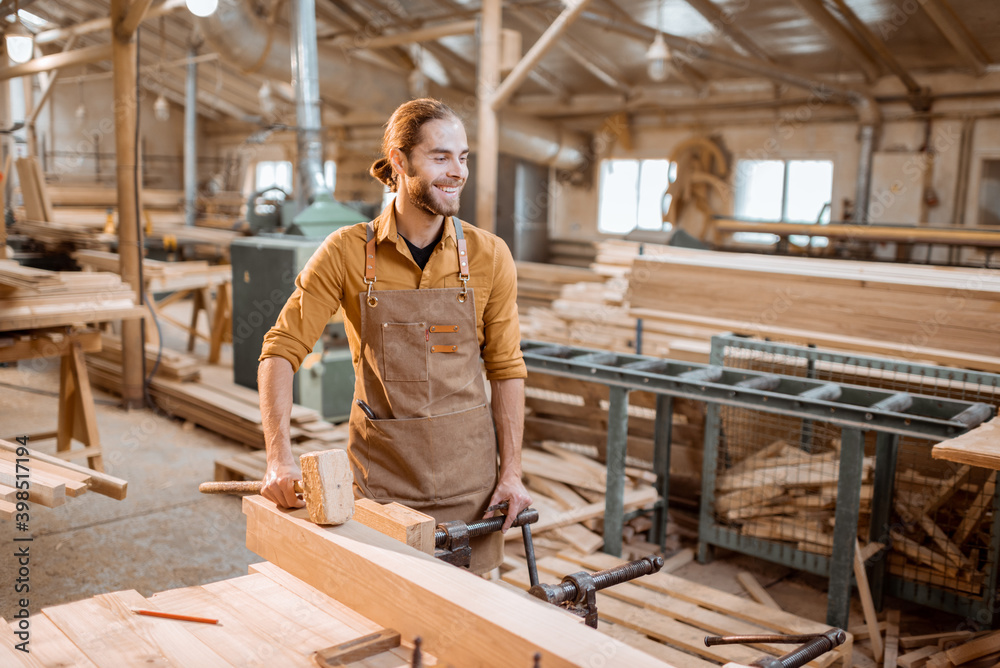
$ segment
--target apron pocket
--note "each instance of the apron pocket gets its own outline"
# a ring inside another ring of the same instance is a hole
[[[497,472],[497,450],[489,406],[484,404],[474,408],[433,417],[375,420],[365,418],[368,463],[365,483],[375,499],[437,501],[470,494],[495,487]]]
[[[425,323],[396,323],[388,322],[382,324],[382,369],[384,381],[427,381],[428,377],[428,336]]]

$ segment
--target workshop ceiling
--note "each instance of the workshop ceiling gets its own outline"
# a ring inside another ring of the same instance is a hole
[[[903,81],[905,76],[949,71],[982,76],[1000,60],[1000,3],[993,0],[641,0],[592,0],[557,45],[544,56],[532,77],[518,91],[511,103],[551,99],[562,104],[582,96],[617,95],[624,101],[650,91],[667,90],[708,98],[727,86],[771,81],[767,75],[752,75],[719,61],[699,59],[697,53],[701,48],[808,77],[864,87],[886,77]],[[322,42],[356,34],[389,34],[478,17],[479,0],[317,0],[317,31]],[[260,115],[258,92],[265,79],[242,71],[221,59],[204,63],[200,71],[200,111],[213,118],[238,117],[248,120]],[[182,7],[159,19],[146,20],[141,29],[141,62],[149,66],[185,58],[196,19]],[[439,39],[422,66],[431,78],[441,78],[442,69],[452,86],[470,91],[469,76],[476,60],[475,35],[458,35]],[[559,0],[504,1],[504,28],[520,32],[525,53],[565,7]],[[70,26],[109,14],[108,0],[33,0],[20,6],[60,27]],[[665,82],[652,82],[647,71],[646,53],[657,26],[667,35],[674,57]],[[184,68],[168,66],[158,80],[161,91],[177,103],[183,99]],[[81,35],[73,48],[108,43],[107,30]],[[277,0],[250,0],[265,17]],[[287,30],[287,5],[285,1],[277,19],[277,29]],[[45,53],[63,49],[63,41],[44,44]],[[87,66],[90,72],[110,70],[110,62]],[[212,52],[206,44],[199,53]]]

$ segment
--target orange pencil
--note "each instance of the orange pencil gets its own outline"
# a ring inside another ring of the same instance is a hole
[[[142,609],[132,609],[132,613],[143,615],[177,620],[203,623],[210,624],[219,624],[218,620],[214,619],[183,615]]]

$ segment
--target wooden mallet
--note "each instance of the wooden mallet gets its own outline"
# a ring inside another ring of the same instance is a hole
[[[304,453],[299,457],[303,480],[295,483],[295,491],[303,495],[311,522],[318,524],[339,525],[350,519],[354,512],[353,475],[346,450],[334,450]],[[259,494],[264,484],[260,481],[234,481],[230,482],[206,482],[199,486],[199,492],[211,494]]]

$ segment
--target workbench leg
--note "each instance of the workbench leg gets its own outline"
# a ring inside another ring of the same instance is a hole
[[[198,317],[201,311],[205,311],[207,323],[210,329],[213,323],[211,307],[211,298],[209,289],[208,287],[193,289],[193,301],[192,316],[189,331],[189,336],[187,348],[187,352],[194,352],[197,334]]]
[[[841,432],[841,446],[833,545],[830,567],[828,594],[827,624],[843,629],[847,629],[849,618],[853,567],[859,515],[864,451],[864,431],[854,428],[843,428]]]
[[[214,310],[214,316],[211,323],[210,349],[208,361],[212,365],[218,363],[221,351],[221,346],[226,337],[227,332],[231,332],[232,325],[229,292],[229,283],[225,282],[218,285],[216,295]]]
[[[86,448],[78,454],[88,456],[88,465],[92,470],[104,472],[100,448],[100,441],[96,418],[95,404],[81,346],[78,342],[74,342],[70,350],[63,356],[61,365],[59,411],[57,437],[57,452],[67,452],[71,450],[73,437],[79,440]]]
[[[660,504],[654,512],[650,538],[651,543],[659,545],[661,552],[664,552],[667,533],[669,485],[670,463],[670,450],[672,435],[673,397],[665,395],[656,395],[656,411],[654,427],[654,439],[653,470],[657,477],[656,482],[656,487],[660,500]]]
[[[889,523],[894,490],[898,445],[898,435],[881,432],[876,435],[876,455],[869,540],[888,546],[890,542],[890,527]],[[887,549],[875,561],[869,576],[869,582],[874,603],[877,610],[882,610],[887,557]]]
[[[629,389],[610,386],[606,465],[607,469],[607,489],[605,501],[604,534],[603,552],[617,557],[621,557],[624,516],[625,466],[627,449],[628,409]]]
[[[699,537],[697,555],[699,563],[705,564],[710,562],[712,558],[711,546],[706,540],[715,524],[714,512],[715,492],[721,428],[721,408],[719,404],[709,403],[706,407],[705,432],[703,446],[703,459],[701,501],[699,520]]]

